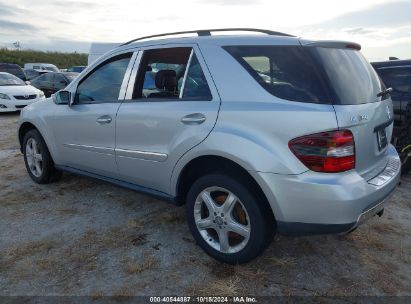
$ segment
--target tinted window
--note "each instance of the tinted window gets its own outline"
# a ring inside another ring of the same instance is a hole
[[[201,67],[199,62],[197,56],[193,53],[188,71],[187,76],[184,83],[184,87],[183,98],[194,99],[198,99],[211,100],[212,96],[204,74]]]
[[[310,55],[299,46],[228,46],[223,48],[228,51],[258,82],[262,87],[275,96],[284,99],[292,101],[320,103],[331,103],[331,99],[321,78],[313,60]]]
[[[54,74],[52,73],[48,73],[44,74],[42,77],[41,75],[41,79],[39,78],[41,81],[53,82]]]
[[[382,91],[383,87],[375,71],[359,51],[348,49],[339,49],[315,47],[307,47],[306,49],[313,55],[319,67],[323,69],[324,74],[331,89],[335,103],[348,105],[357,104],[361,104],[380,101],[382,97],[377,97],[377,94]]]
[[[133,98],[177,99],[179,98],[187,64],[192,48],[182,47],[180,48],[170,48],[156,49],[145,51],[140,65],[134,92],[133,94]]]
[[[395,91],[404,92],[411,92],[411,67],[405,67],[403,68],[399,67],[394,68],[381,68],[377,70],[382,79],[387,87],[392,87]]]
[[[78,103],[91,103],[108,102],[118,100],[120,90],[122,82],[130,60],[132,53],[127,53],[113,58],[100,65],[94,70],[84,79],[79,84],[75,97],[75,101]]]
[[[26,78],[24,72],[19,66],[12,64],[5,66],[5,71],[18,77],[21,79],[25,80]]]
[[[58,82],[62,81],[66,81],[65,77],[64,76],[60,74],[56,74],[55,77],[55,81]]]

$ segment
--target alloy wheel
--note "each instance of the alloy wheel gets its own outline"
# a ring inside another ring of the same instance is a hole
[[[246,209],[240,199],[233,192],[221,187],[210,187],[203,190],[197,197],[194,206],[194,219],[198,230],[203,239],[213,248],[218,251],[224,253],[236,253],[242,250],[247,244],[250,238],[251,227],[249,217]]]
[[[26,155],[27,163],[31,173],[36,177],[40,177],[42,175],[43,169],[43,157],[42,152],[39,146],[39,145],[35,139],[31,137],[27,140],[26,147]]]

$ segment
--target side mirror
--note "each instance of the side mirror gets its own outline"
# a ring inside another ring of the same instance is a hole
[[[25,81],[26,86],[27,85],[30,85],[32,83],[29,81]]]
[[[71,92],[63,90],[64,91],[59,91],[53,95],[53,99],[56,104],[66,104],[70,106],[73,104],[73,100]]]

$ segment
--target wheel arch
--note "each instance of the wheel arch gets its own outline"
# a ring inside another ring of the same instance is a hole
[[[38,131],[41,134],[40,130],[32,123],[27,121],[21,124],[18,130],[18,138],[20,146],[20,151],[23,152],[23,141],[25,136],[29,131],[34,129]]]
[[[39,126],[32,122],[27,120],[21,123],[18,130],[18,138],[20,146],[20,150],[23,154],[23,143],[25,135],[31,130],[36,130],[39,132],[45,143],[49,152],[54,163],[55,160],[53,150],[54,146],[50,145],[52,144],[49,140],[47,136],[44,136],[46,132],[39,127]]]
[[[245,183],[249,184],[254,193],[257,194],[272,216],[273,221],[275,221],[275,217],[274,212],[268,199],[263,190],[253,176],[242,166],[237,162],[225,157],[217,155],[202,155],[194,158],[187,162],[179,173],[177,180],[175,184],[176,201],[179,206],[185,204],[187,194],[193,182],[198,178],[206,174],[217,173],[221,173],[241,179]]]

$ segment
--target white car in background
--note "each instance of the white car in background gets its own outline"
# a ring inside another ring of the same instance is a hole
[[[30,85],[29,82],[25,82],[13,75],[5,72],[0,72],[0,112],[12,112],[20,110],[29,104],[45,98],[45,96],[43,92]]]
[[[50,72],[59,72],[59,71],[58,67],[52,64],[46,63],[27,63],[24,65],[24,69],[30,69],[41,72],[43,71]]]

